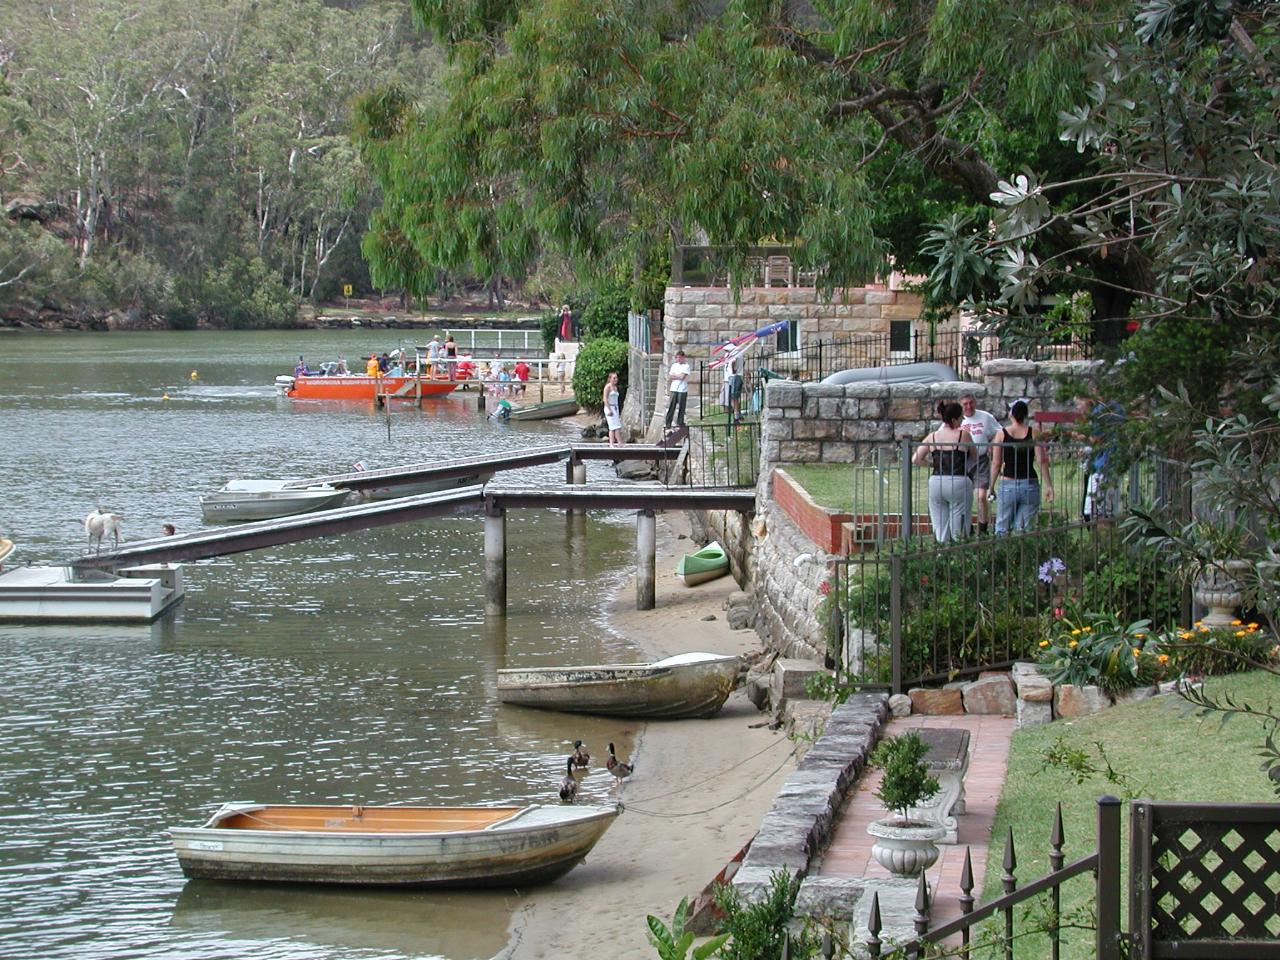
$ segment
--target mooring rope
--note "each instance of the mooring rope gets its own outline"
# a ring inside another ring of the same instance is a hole
[[[728,799],[700,810],[674,813],[669,813],[635,807],[627,803],[622,804],[625,811],[663,819],[676,819],[692,816],[700,816],[736,802],[749,795],[769,781],[795,754],[798,745],[792,745],[792,749],[782,759],[779,763],[758,781]],[[715,774],[687,787],[641,799],[639,803],[645,803],[690,790],[722,775]],[[771,744],[763,750],[746,758],[742,762],[749,761],[771,749],[779,742],[786,743],[790,742],[784,739]]]

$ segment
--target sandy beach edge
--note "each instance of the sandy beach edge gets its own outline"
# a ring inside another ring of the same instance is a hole
[[[646,937],[648,913],[669,921],[680,899],[698,894],[752,837],[786,776],[794,769],[793,745],[782,732],[768,729],[767,720],[738,689],[715,718],[645,724],[633,755],[637,770],[619,792],[625,810],[583,863],[555,883],[529,891],[511,919],[508,946],[497,956],[503,960],[528,960],[582,950],[589,944],[605,945],[614,960],[656,956]],[[634,577],[627,577],[615,593],[608,614],[609,627],[635,642],[643,657],[658,658],[693,651],[745,654],[761,650],[755,630],[730,630],[723,607],[726,597],[739,588],[730,576],[688,589],[674,576],[678,557],[694,549],[684,514],[660,515],[658,527],[656,609],[636,611]]]

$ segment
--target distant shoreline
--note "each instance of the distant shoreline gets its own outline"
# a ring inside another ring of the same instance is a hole
[[[293,326],[233,327],[202,322],[193,328],[171,326],[161,318],[144,318],[133,320],[121,314],[82,319],[59,317],[40,320],[0,318],[0,334],[149,332],[242,332],[290,330],[294,331],[386,329],[431,330],[478,330],[482,329],[539,330],[540,317],[529,315],[510,317],[461,313],[405,316],[392,312],[382,313],[354,309],[339,316],[300,316]]]

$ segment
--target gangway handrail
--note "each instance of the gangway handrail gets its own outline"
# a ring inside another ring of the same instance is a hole
[[[450,473],[464,475],[469,472],[491,472],[535,466],[562,461],[570,457],[571,447],[556,445],[516,453],[488,454],[417,463],[292,480],[282,485],[287,489],[296,489],[321,484],[354,489],[375,485],[396,485],[387,481],[413,482],[426,477],[440,477]]]
[[[207,529],[188,534],[144,540],[97,554],[81,556],[69,564],[78,570],[109,569],[153,563],[178,563],[210,558],[391,524],[475,510],[483,503],[483,484],[443,491],[312,512],[282,518],[242,523],[218,529]]]

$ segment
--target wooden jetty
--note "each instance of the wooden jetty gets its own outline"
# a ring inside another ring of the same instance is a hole
[[[748,515],[755,511],[755,489],[670,487],[646,483],[589,487],[585,482],[585,460],[669,459],[680,456],[680,448],[666,446],[582,444],[542,448],[515,454],[473,457],[292,481],[299,484],[328,483],[349,488],[384,487],[566,461],[566,485],[538,490],[487,484],[341,507],[294,516],[129,543],[114,550],[79,557],[70,564],[75,571],[114,570],[146,564],[176,564],[438,516],[483,512],[486,614],[505,616],[507,601],[506,512],[515,509],[561,509],[574,513],[604,509],[637,512],[637,608],[652,609],[656,602],[656,513],[665,510],[723,510]]]

